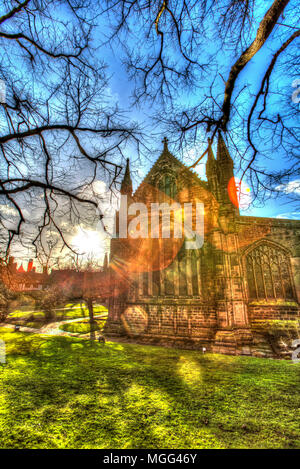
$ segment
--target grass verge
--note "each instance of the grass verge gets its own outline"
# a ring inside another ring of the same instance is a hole
[[[93,324],[91,325],[89,321],[80,321],[71,323],[67,323],[60,326],[60,329],[64,331],[73,333],[84,334],[88,333],[92,331],[99,331],[103,329],[105,322],[105,320],[95,320]]]
[[[3,328],[0,332],[0,338],[6,342],[7,364],[0,364],[0,448],[190,448],[300,448],[300,365],[284,361],[208,354],[204,355],[199,352],[128,344],[108,343],[104,346],[95,342],[74,338],[15,333]]]
[[[39,328],[48,322],[50,322],[46,320],[46,314],[42,311],[26,311],[16,310],[10,314],[7,318],[6,322],[13,322],[20,325]],[[54,310],[52,314],[53,316],[51,322],[59,321],[64,320],[75,319],[89,316],[88,309],[85,305],[79,303],[73,305],[69,304],[62,308]],[[94,308],[94,315],[107,312],[107,307],[100,305],[96,305]]]

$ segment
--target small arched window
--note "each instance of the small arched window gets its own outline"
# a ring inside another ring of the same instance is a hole
[[[267,243],[263,243],[251,250],[246,256],[246,263],[248,287],[250,299],[286,299],[284,300],[294,299],[294,290],[289,257],[287,253],[279,247]]]

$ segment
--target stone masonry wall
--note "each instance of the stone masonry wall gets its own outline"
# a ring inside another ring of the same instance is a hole
[[[248,305],[248,313],[250,322],[257,320],[293,320],[299,318],[300,312],[298,305],[293,306],[289,305],[277,305],[268,304],[264,305]]]

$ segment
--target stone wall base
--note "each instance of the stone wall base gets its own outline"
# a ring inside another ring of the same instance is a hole
[[[119,337],[132,343],[136,343],[197,350],[201,352],[219,353],[229,355],[245,355],[266,358],[283,358],[276,351],[270,342],[263,334],[257,332],[251,323],[247,326],[235,326],[224,328],[218,328],[217,323],[214,319],[213,315],[210,311],[205,318],[197,316],[191,317],[192,321],[184,327],[178,320],[175,324],[170,318],[167,322],[165,316],[163,321],[154,321],[155,316],[142,333],[137,327],[130,330],[126,327],[126,321],[122,320],[121,315],[116,314],[110,314],[104,330],[104,334],[109,337]],[[293,314],[294,319],[299,318],[298,309]]]
[[[250,329],[246,328],[238,329],[219,330],[214,334],[199,334],[199,336],[186,336],[163,334],[146,333],[138,335],[127,334],[121,322],[111,322],[104,328],[104,335],[127,338],[131,342],[143,344],[164,346],[169,347],[198,350],[206,352],[217,353],[232,355],[252,355],[254,351],[252,347],[253,337]]]
[[[250,328],[242,328],[238,329],[232,329],[220,330],[216,332],[212,349],[213,353],[219,353],[233,355],[252,355],[252,349],[253,337]]]
[[[117,321],[107,320],[107,321],[104,327],[103,332],[106,335],[126,336],[126,333],[121,322],[122,321]]]

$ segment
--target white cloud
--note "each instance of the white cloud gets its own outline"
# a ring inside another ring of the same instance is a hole
[[[298,220],[299,218],[299,212],[287,212],[279,214],[274,218],[281,219],[291,219]]]
[[[137,173],[138,177],[142,179],[145,178],[146,175],[146,171],[145,170],[141,168],[137,168]]]
[[[276,190],[279,191],[283,192],[286,194],[295,194],[300,196],[300,179],[292,181],[291,181],[286,184],[282,184],[275,187]]]
[[[7,204],[1,204],[0,207],[0,212],[4,215],[9,215],[16,216],[18,214],[17,210],[13,207],[12,207]]]
[[[113,91],[111,88],[112,87],[107,86],[103,94],[103,97],[106,103],[108,101],[110,104],[115,105],[119,102],[120,98],[118,93]]]
[[[105,182],[100,180],[96,180],[91,183],[83,186],[82,187],[79,193],[79,195],[84,195],[86,199],[87,198],[96,199],[94,200],[102,199],[102,200],[106,198],[109,192],[108,190]]]

